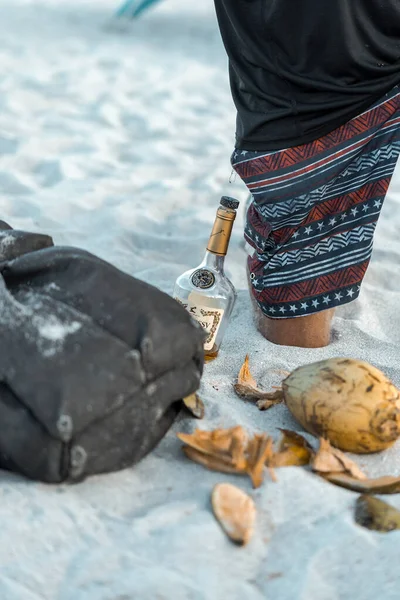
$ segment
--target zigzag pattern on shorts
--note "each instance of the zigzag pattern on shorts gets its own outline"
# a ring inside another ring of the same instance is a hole
[[[298,174],[286,175],[284,179],[272,176],[257,183],[247,184],[257,202],[263,204],[261,197],[267,193],[281,196],[280,204],[291,197],[291,187],[296,186],[306,197],[315,190],[326,185],[326,181],[335,182],[334,189],[330,190],[331,193],[339,193],[340,187],[345,188],[350,180],[368,181],[372,177],[384,176],[384,171],[389,172],[391,165],[396,163],[400,152],[400,143],[393,144],[357,157],[349,154],[338,159],[332,164],[316,167],[314,171],[308,167]]]
[[[333,185],[324,185],[312,191],[308,194],[303,194],[284,201],[266,204],[254,204],[257,208],[257,212],[266,220],[271,222],[275,219],[279,219],[281,223],[283,218],[287,217],[292,218],[298,214],[303,214],[312,206],[315,211],[320,204],[330,201],[335,202],[344,202],[347,197],[350,203],[354,203],[359,198],[358,202],[362,202],[372,195],[376,197],[386,194],[385,186],[390,182],[392,171],[396,163],[394,160],[394,165],[390,164],[384,169],[383,173],[380,171],[372,176],[366,177],[361,181],[357,179],[354,186],[352,181],[347,187],[344,194],[342,186],[337,186],[332,190]],[[385,172],[390,174],[385,176]]]
[[[293,247],[298,248],[308,245],[315,238],[306,235],[307,226],[312,224],[322,239],[330,235],[336,234],[342,230],[346,231],[351,227],[363,222],[367,224],[377,219],[387,190],[391,179],[387,178],[380,181],[374,182],[348,195],[341,196],[316,205],[310,210],[300,213],[296,213],[290,220],[291,227],[287,227],[287,220],[267,221],[261,217],[254,204],[250,207],[247,217],[247,225],[245,231],[245,239],[262,256],[268,249],[269,255],[260,258],[267,261],[277,250],[277,244],[284,242],[286,248],[281,252],[285,252]]]
[[[265,315],[275,318],[284,318],[312,314],[326,308],[339,306],[357,298],[371,257],[375,227],[400,153],[400,86],[368,111],[326,136],[309,144],[273,153],[246,152],[249,158],[233,165],[253,194],[253,201],[248,210],[244,239],[256,250],[248,261],[254,296]]]
[[[346,287],[358,284],[362,281],[368,266],[369,260],[357,265],[323,276],[288,286],[278,286],[265,289],[261,292],[254,294],[257,300],[263,303],[274,304],[292,302],[316,297],[322,294],[331,293]]]
[[[383,99],[359,116],[325,136],[313,142],[273,153],[250,153],[250,157],[233,165],[239,176],[243,179],[258,177],[262,175],[293,168],[294,166],[298,167],[301,163],[309,161],[314,162],[316,158],[322,158],[325,153],[331,156],[333,147],[336,152],[345,146],[361,137],[366,137],[381,129],[390,120],[399,116],[400,106],[400,90],[396,87],[386,101]],[[259,157],[252,157],[255,154]]]
[[[360,226],[353,229],[328,238],[314,245],[308,249],[295,250],[288,252],[274,255],[268,262],[268,272],[284,267],[295,264],[299,264],[305,261],[310,261],[310,263],[319,257],[333,253],[344,248],[349,248],[354,245],[358,245],[364,242],[370,241],[373,237],[376,225],[377,224],[373,223],[366,226]]]

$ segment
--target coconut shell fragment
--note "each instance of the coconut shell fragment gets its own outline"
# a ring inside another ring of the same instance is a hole
[[[283,403],[283,394],[281,389],[271,392],[267,392],[260,389],[250,371],[249,364],[249,356],[247,355],[239,373],[237,382],[234,386],[235,392],[243,399],[252,401],[256,401],[257,405],[260,410],[266,410],[277,404]]]
[[[249,475],[255,488],[261,486],[264,477],[265,467],[269,468],[271,477],[275,480],[275,476],[270,462],[273,456],[273,443],[271,438],[264,434],[255,434],[251,439],[240,425],[232,428],[223,430],[203,431],[198,430],[191,434],[178,433],[178,438],[184,443],[183,450],[188,458],[212,470],[234,474],[245,474]]]
[[[282,436],[277,450],[274,454],[272,459],[270,465],[274,467],[304,466],[309,464],[314,453],[313,449],[306,439],[301,435],[289,430],[281,429]]]
[[[364,479],[360,480],[345,474],[340,474],[332,473],[325,476],[325,477],[329,482],[349,490],[363,494],[374,494],[387,495],[400,493],[400,477],[385,476],[375,479]]]
[[[189,459],[211,470],[228,474],[247,474],[246,469],[232,464],[232,462],[221,457],[205,454],[189,446],[184,446],[183,451]]]
[[[240,425],[232,428],[224,430],[220,429],[209,431],[196,430],[193,434],[186,434],[180,433],[176,435],[185,445],[194,449],[203,454],[214,456],[220,459],[222,458],[227,461],[234,467],[243,470],[246,465],[245,452],[248,442],[248,435]]]
[[[381,500],[371,496],[363,495],[357,499],[355,511],[355,521],[360,525],[368,529],[385,533],[400,529],[400,511]]]
[[[283,392],[286,404],[291,413],[306,430],[314,435],[328,440],[336,447],[342,450],[361,454],[381,451],[391,446],[400,434],[400,392],[387,378],[382,372],[367,363],[358,360],[335,358],[297,368],[283,383]]]
[[[261,486],[264,478],[264,470],[266,465],[268,466],[271,478],[276,481],[275,473],[270,465],[273,457],[273,439],[263,434],[259,434],[249,441],[247,448],[247,463],[246,472],[250,475],[254,488],[257,488]]]
[[[214,489],[211,497],[213,511],[216,518],[227,535],[237,544],[244,545],[248,543],[253,535],[256,516],[256,508],[252,499],[240,489],[230,484],[217,484]]]
[[[356,479],[366,479],[365,475],[355,463],[339,450],[331,446],[328,440],[321,438],[320,443],[320,447],[312,461],[312,467],[314,471],[323,474],[344,473]]]
[[[185,398],[184,397],[183,402],[186,408],[195,418],[199,419],[203,419],[205,415],[205,407],[203,402],[198,395],[195,393]]]

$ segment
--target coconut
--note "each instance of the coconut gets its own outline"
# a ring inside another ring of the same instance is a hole
[[[328,439],[333,445],[342,450],[361,454],[382,451],[391,446],[400,435],[400,392],[380,370],[363,361],[341,358],[335,358],[303,366],[295,370],[283,382],[283,396],[289,410],[305,430],[318,437]]]

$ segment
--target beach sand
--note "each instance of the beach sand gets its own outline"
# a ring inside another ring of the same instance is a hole
[[[370,361],[400,385],[400,237],[400,168],[394,179],[377,229],[374,256],[359,300],[340,309],[334,322],[334,341],[328,348],[316,350],[277,347],[265,341],[254,329],[246,287],[245,258],[242,241],[243,210],[236,222],[226,267],[238,291],[238,300],[219,358],[206,366],[200,394],[206,405],[206,419],[197,423],[184,414],[152,454],[135,467],[116,474],[92,478],[79,485],[50,487],[4,473],[0,476],[0,600],[351,600],[398,600],[400,596],[399,548],[400,532],[383,535],[356,526],[353,516],[356,494],[337,488],[300,468],[280,469],[275,484],[267,476],[263,487],[253,492],[249,479],[210,472],[184,458],[176,432],[242,425],[250,432],[265,431],[277,438],[279,426],[302,431],[282,405],[263,413],[235,396],[232,385],[247,352],[255,375],[266,389],[280,382],[279,369],[290,370],[302,364],[332,356],[348,356]],[[15,228],[50,233],[56,243],[82,247],[170,293],[177,275],[200,262],[220,195],[230,194],[245,202],[246,190],[238,178],[229,184],[231,170],[229,160],[234,140],[235,115],[228,84],[227,61],[218,32],[211,0],[195,3],[167,0],[136,23],[124,24],[111,21],[118,2],[110,0],[0,0],[0,216]],[[210,507],[210,493],[217,482],[232,482],[253,496],[258,510],[256,533],[248,546],[240,549],[229,542],[214,519]],[[400,475],[400,444],[382,454],[357,458],[358,463],[370,476]],[[400,496],[392,496],[389,503],[400,508]]]

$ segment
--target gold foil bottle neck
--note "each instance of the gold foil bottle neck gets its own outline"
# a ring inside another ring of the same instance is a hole
[[[213,228],[207,246],[208,251],[218,255],[225,256],[227,252],[231,235],[233,224],[236,217],[236,210],[220,207],[219,206]]]

